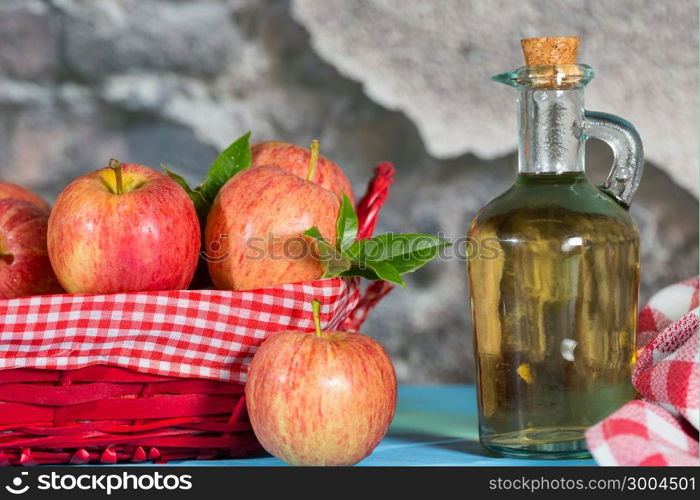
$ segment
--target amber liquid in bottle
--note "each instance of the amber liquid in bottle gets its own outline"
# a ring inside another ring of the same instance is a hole
[[[469,261],[469,271],[479,392],[481,439],[486,448],[511,456],[543,456],[551,458],[587,456],[583,431],[635,396],[630,380],[635,351],[639,241],[636,226],[625,209],[589,182],[581,171],[562,174],[521,174],[512,188],[483,208],[467,234],[482,251]]]
[[[642,175],[643,155],[638,134],[630,124],[614,116],[584,111],[584,88],[593,75],[590,68],[583,65],[528,66],[494,78],[518,89],[518,120],[519,124],[518,175],[512,187],[482,208],[467,233],[473,250],[468,263],[479,408],[480,440],[487,449],[509,456],[536,458],[572,458],[588,456],[584,432],[634,397],[631,375],[635,353],[639,259],[639,234],[627,208]],[[601,188],[591,183],[584,172],[586,138],[595,136],[607,142],[615,152],[615,161],[610,176]]]

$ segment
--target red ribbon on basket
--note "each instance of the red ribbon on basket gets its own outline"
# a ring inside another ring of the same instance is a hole
[[[390,186],[393,184],[393,176],[396,170],[390,162],[383,162],[376,167],[374,176],[369,182],[366,193],[356,209],[360,223],[357,239],[368,239],[372,237],[378,220],[378,215],[388,196]],[[366,319],[369,313],[395,286],[387,281],[375,281],[368,286],[354,310],[350,312],[346,320],[342,323],[341,328],[350,331],[358,331]]]
[[[368,185],[365,195],[357,207],[357,213],[359,221],[358,239],[367,239],[372,237],[378,220],[379,213],[385,202],[388,196],[390,186],[393,184],[395,169],[390,162],[384,162],[375,167],[374,175]]]

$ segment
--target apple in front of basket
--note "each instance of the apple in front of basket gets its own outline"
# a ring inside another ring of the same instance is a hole
[[[250,420],[256,436],[266,451],[291,465],[308,466],[346,466],[355,464],[370,454],[386,433],[395,412],[397,389],[393,365],[381,345],[363,334],[338,331],[323,331],[320,326],[320,303],[314,300],[312,304],[315,332],[297,331],[279,332],[268,339],[259,347],[250,366],[245,392]]]

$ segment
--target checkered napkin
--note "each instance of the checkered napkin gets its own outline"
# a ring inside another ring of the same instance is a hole
[[[698,430],[700,426],[699,393],[700,362],[698,344],[699,316],[698,300],[699,278],[694,278],[666,288],[654,295],[639,315],[638,342],[645,346],[640,352],[633,375],[633,383],[641,397],[627,404],[587,431],[586,436],[591,453],[599,464],[632,466],[699,465]]]
[[[324,329],[358,330],[371,308],[392,289],[389,284],[379,281],[371,283],[360,297],[359,278],[337,278],[284,285],[250,291],[189,290],[103,295],[56,295],[0,300],[0,371],[17,368],[70,370],[95,365],[108,365],[131,369],[142,373],[176,377],[209,379],[244,383],[248,365],[257,347],[269,336],[278,331],[293,329],[313,331],[311,303],[313,299],[321,300],[321,324]],[[371,237],[379,212],[388,195],[395,171],[391,163],[385,162],[376,167],[365,196],[358,205],[359,238]]]
[[[324,328],[335,329],[354,309],[358,302],[358,280],[338,278],[286,285],[247,292],[215,291],[174,291],[104,295],[64,295],[42,296],[0,301],[0,370],[16,368],[75,369],[98,364],[117,366],[156,375],[244,382],[247,367],[258,345],[273,332],[288,329],[313,330],[311,301],[315,298],[322,302],[321,317]]]

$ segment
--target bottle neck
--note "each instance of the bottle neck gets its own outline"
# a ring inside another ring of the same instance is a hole
[[[564,89],[538,88],[527,87],[520,89],[518,98],[519,146],[519,172],[528,174],[578,172],[584,172],[585,154],[583,130],[584,121],[584,87]]]

